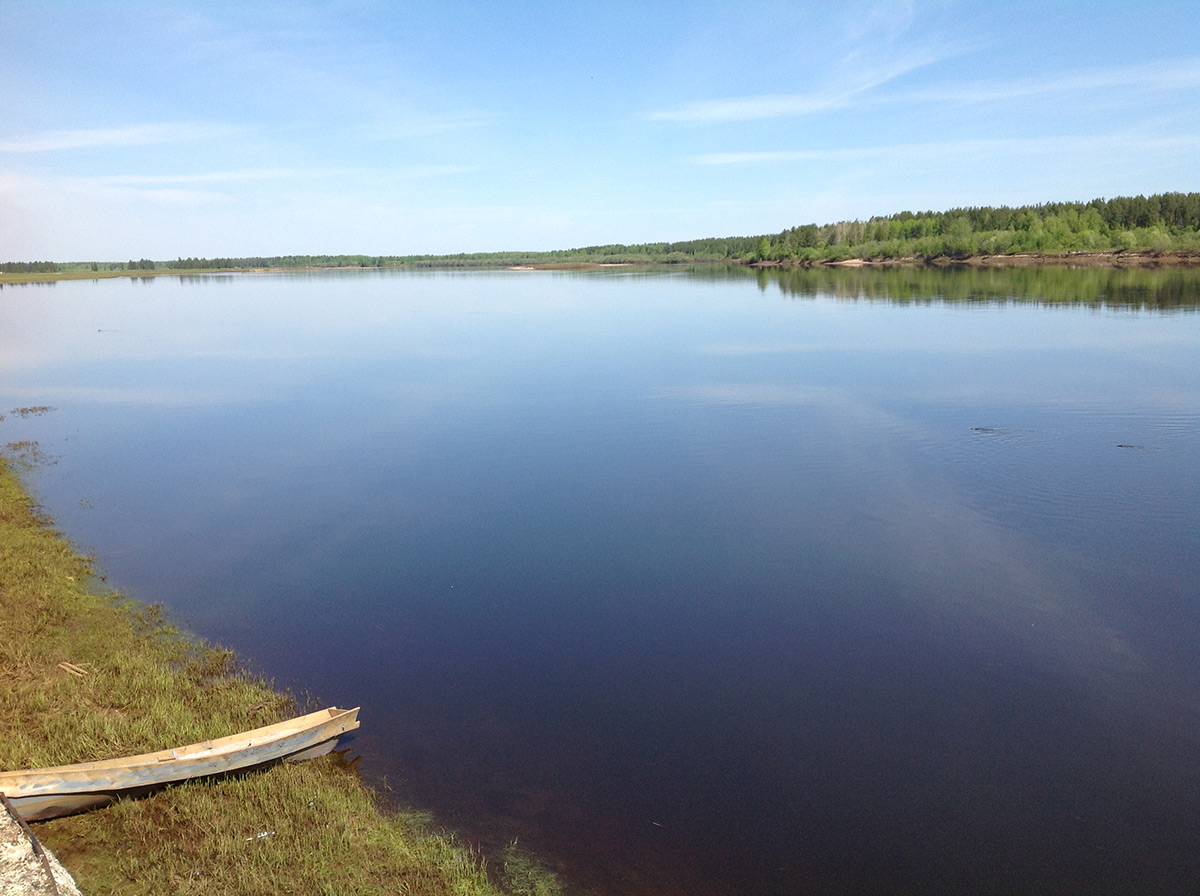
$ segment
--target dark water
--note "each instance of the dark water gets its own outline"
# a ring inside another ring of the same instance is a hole
[[[0,442],[34,438],[54,461],[31,480],[45,507],[79,544],[95,550],[111,581],[144,600],[164,602],[187,627],[236,648],[256,669],[336,705],[362,705],[362,771],[398,801],[423,807],[487,848],[517,840],[559,869],[573,886],[604,894],[997,893],[1190,893],[1200,878],[1200,273],[1108,271],[709,273],[616,271],[576,274],[533,272],[276,275],[72,283],[0,290],[0,409],[52,404],[54,413],[0,422]]]

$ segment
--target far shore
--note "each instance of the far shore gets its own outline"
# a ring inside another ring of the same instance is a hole
[[[32,273],[0,273],[0,285],[46,283],[67,280],[94,280],[124,277],[140,279],[167,276],[197,276],[234,273],[263,273],[287,271],[392,270],[484,269],[522,271],[540,270],[583,271],[623,267],[671,267],[698,265],[743,265],[755,268],[823,268],[966,267],[985,268],[1055,266],[1108,268],[1187,267],[1200,266],[1200,251],[1159,252],[1143,251],[1103,251],[1060,254],[981,254],[958,257],[946,256],[856,257],[837,259],[789,259],[778,261],[743,261],[728,259],[698,259],[693,261],[577,262],[548,261],[544,262],[482,264],[466,266],[413,264],[349,266],[194,268],[165,268],[150,270],[113,270],[91,271],[80,270]]]
[[[1052,266],[1125,268],[1130,267],[1165,267],[1200,266],[1200,252],[1165,252],[1108,251],[1104,252],[1076,252],[1064,254],[979,254],[960,257],[942,256],[907,256],[890,258],[872,257],[860,257],[837,259],[766,261],[754,262],[751,266],[760,268],[831,267],[1020,267]]]

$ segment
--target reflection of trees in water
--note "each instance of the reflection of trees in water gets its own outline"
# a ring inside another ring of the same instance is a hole
[[[1196,309],[1200,304],[1200,270],[1189,268],[1074,268],[1046,266],[1034,267],[944,269],[928,267],[867,268],[757,269],[753,272],[762,288],[777,287],[783,294],[798,298],[832,297],[841,299],[886,301],[895,304],[950,302],[1068,304],[1137,309]],[[731,279],[731,273],[721,269],[713,279]],[[705,272],[696,271],[696,275],[709,279]]]

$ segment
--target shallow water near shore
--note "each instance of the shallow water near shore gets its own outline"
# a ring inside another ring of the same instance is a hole
[[[564,272],[293,273],[65,283],[0,289],[0,442],[35,439],[48,459],[30,482],[51,517],[135,598],[164,603],[185,627],[232,647],[257,670],[333,704],[362,706],[361,770],[393,800],[423,807],[489,849],[516,840],[557,867],[571,886],[604,894],[711,894],[1043,892],[1086,893],[1189,892],[1200,865],[1200,271],[754,271],[714,268]],[[37,404],[54,412],[21,417],[7,410]]]

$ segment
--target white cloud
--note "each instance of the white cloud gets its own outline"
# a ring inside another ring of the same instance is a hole
[[[858,50],[844,60],[845,67],[855,72],[851,88],[804,93],[766,94],[693,101],[649,114],[648,120],[701,124],[710,124],[811,115],[857,105],[889,105],[919,103],[945,103],[970,106],[1038,96],[1085,94],[1117,90],[1130,90],[1163,94],[1200,90],[1200,59],[1185,59],[1148,65],[1074,71],[1055,76],[996,82],[978,81],[902,92],[871,95],[877,88],[911,72],[962,52],[962,48],[954,49],[915,49],[871,71]]]
[[[1128,89],[1161,93],[1200,90],[1200,58],[1108,69],[1093,69],[1064,73],[1056,77],[1031,78],[1005,82],[974,82],[909,92],[901,95],[879,98],[883,102],[926,102],[970,105],[1041,96]]]
[[[262,168],[192,173],[153,175],[111,175],[90,179],[95,183],[113,186],[148,186],[176,184],[227,183],[254,181],[274,181],[288,179],[307,180],[359,178],[409,180],[450,176],[482,170],[477,166],[438,164],[413,164],[379,171],[356,168],[317,168],[305,169],[283,168]]]
[[[110,175],[90,179],[97,183],[116,186],[150,186],[166,184],[213,183],[319,177],[349,173],[349,169],[307,169],[259,168],[224,171],[154,175]]]
[[[913,25],[913,7],[911,3],[884,3],[875,5],[855,21],[861,23],[850,33],[850,46],[827,63],[828,75],[816,89],[804,92],[763,94],[692,101],[647,115],[648,120],[704,124],[805,116],[849,106],[883,85],[923,68],[965,52],[969,47],[961,41],[923,39],[909,47],[897,46]]]
[[[1092,136],[1028,138],[1002,138],[987,140],[963,140],[820,150],[735,151],[698,154],[688,157],[687,161],[699,165],[736,165],[820,161],[847,162],[869,160],[889,160],[960,157],[1009,156],[1019,155],[1048,156],[1097,152],[1140,152],[1183,151],[1200,149],[1200,136],[1188,135],[1161,138],[1127,134]]]
[[[387,175],[395,179],[406,180],[445,177],[461,174],[473,173],[484,169],[480,166],[469,165],[423,164],[416,164],[402,167],[388,171]]]
[[[0,140],[0,152],[19,153],[49,152],[85,148],[141,146],[168,143],[185,142],[227,137],[238,129],[223,124],[195,122],[158,124],[151,123],[118,128],[102,128],[48,131],[21,138]]]
[[[648,116],[649,120],[693,123],[719,123],[783,117],[803,116],[844,106],[852,93],[841,92],[829,94],[771,94],[689,102],[670,109],[652,113]]]
[[[484,125],[488,117],[478,113],[455,113],[433,114],[405,111],[401,111],[383,119],[363,125],[357,129],[356,134],[360,139],[371,141],[402,140],[432,136],[478,128]]]
[[[707,153],[694,155],[687,158],[690,163],[700,165],[735,165],[809,161],[845,161],[873,157],[881,154],[886,151],[885,146],[865,149],[803,150],[739,151]]]
[[[672,108],[651,113],[648,120],[706,124],[804,116],[846,107],[866,93],[894,79],[944,58],[946,54],[917,52],[875,71],[860,72],[853,86],[849,88],[821,92],[788,94],[767,94],[688,102]]]

